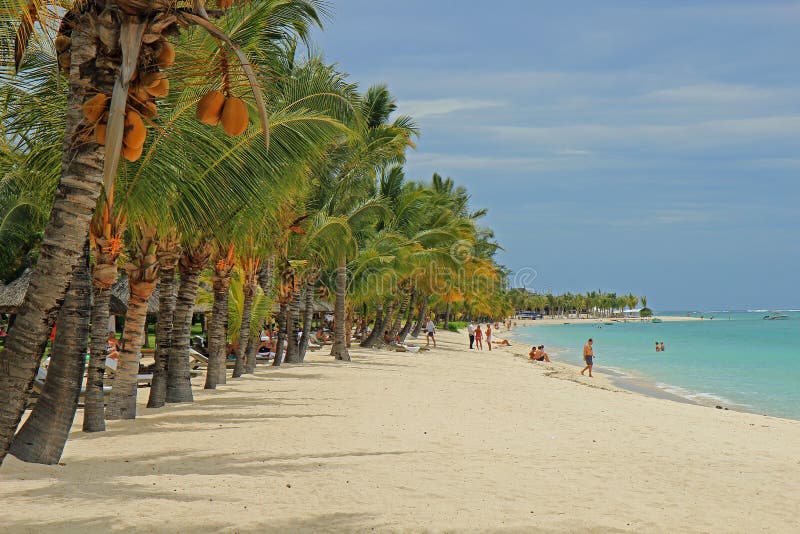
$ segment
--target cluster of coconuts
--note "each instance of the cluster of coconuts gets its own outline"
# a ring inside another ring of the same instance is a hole
[[[129,161],[137,161],[142,154],[147,132],[145,121],[157,117],[156,98],[162,98],[168,95],[170,87],[169,81],[163,71],[175,64],[175,49],[165,36],[178,34],[177,20],[174,14],[161,13],[150,21],[144,33],[136,67],[130,81],[125,111],[122,156]],[[88,124],[83,139],[96,142],[101,145],[105,144],[107,126],[111,96],[103,93],[96,93],[84,103],[83,113]],[[63,24],[55,41],[59,66],[68,74],[71,63],[70,51],[71,45],[71,28]],[[118,32],[112,33],[110,21],[103,18],[111,15],[105,12],[98,18],[97,33],[98,45],[106,47],[110,52],[117,53],[119,45]]]
[[[175,52],[172,44],[163,39],[159,44],[155,57],[155,62],[148,65],[138,65],[130,84],[125,114],[122,156],[129,161],[137,161],[142,154],[147,132],[144,120],[156,118],[157,112],[155,98],[165,98],[169,92],[169,81],[161,69],[173,66],[175,59]],[[85,102],[83,112],[92,132],[92,139],[100,145],[104,145],[108,119],[109,95],[98,93]]]
[[[238,136],[246,131],[249,123],[249,117],[247,107],[242,99],[231,96],[225,96],[221,90],[212,90],[200,99],[197,106],[196,117],[201,123],[213,126],[221,125],[225,133],[231,136]]]

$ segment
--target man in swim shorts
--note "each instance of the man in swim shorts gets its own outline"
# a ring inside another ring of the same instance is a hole
[[[583,349],[583,358],[587,366],[581,371],[581,375],[584,375],[584,373],[587,369],[589,372],[589,377],[592,377],[593,357],[594,358],[592,344],[593,346],[593,340],[590,338],[586,344]]]

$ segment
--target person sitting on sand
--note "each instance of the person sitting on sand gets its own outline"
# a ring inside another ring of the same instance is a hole
[[[383,335],[383,339],[384,343],[389,344],[391,344],[391,340],[392,341],[390,336],[388,330],[385,330]]]
[[[593,348],[593,339],[590,338],[584,347],[583,352],[583,358],[587,366],[581,371],[581,375],[584,375],[584,373],[587,369],[589,372],[589,377],[592,377],[593,357],[594,359]]]
[[[529,359],[535,361],[536,359],[536,354],[538,350],[537,346],[535,345],[534,344],[529,352]]]
[[[483,332],[481,328],[480,324],[476,327],[475,332],[475,343],[476,349],[481,350],[483,350],[482,339],[483,341]]]
[[[116,338],[114,332],[109,332],[108,337],[106,352],[106,357],[114,360],[118,360],[119,356],[120,344]]]
[[[548,354],[544,351],[544,345],[540,345],[538,348],[538,361],[542,361],[549,362],[551,361]]]

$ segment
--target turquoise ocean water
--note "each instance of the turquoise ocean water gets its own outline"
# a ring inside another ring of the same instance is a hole
[[[717,403],[751,412],[800,419],[800,311],[784,312],[790,319],[769,321],[762,318],[768,311],[747,312],[704,312],[705,317],[713,316],[714,320],[653,323],[616,323],[612,325],[575,324],[571,325],[539,325],[521,328],[516,335],[518,339],[529,344],[543,344],[554,359],[568,363],[581,364],[582,345],[590,337],[594,339],[596,369],[610,369],[617,372],[650,379],[662,390],[705,404]],[[664,341],[666,350],[662,353],[655,353],[655,341]]]

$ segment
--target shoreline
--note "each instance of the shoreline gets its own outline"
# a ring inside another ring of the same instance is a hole
[[[571,317],[563,318],[525,319],[512,319],[512,324],[516,323],[519,326],[553,325],[566,324],[601,324],[610,322],[631,323],[652,322],[653,319],[657,319],[663,322],[683,322],[704,321],[713,320],[693,316],[689,317],[677,316],[654,316],[652,317],[643,319],[630,317],[626,318],[579,318]]]
[[[680,386],[672,384],[661,384],[653,377],[640,374],[631,370],[605,367],[601,363],[599,369],[595,370],[595,378],[600,375],[607,379],[605,386],[615,387],[620,390],[659,399],[726,411],[733,411],[768,417],[774,417],[794,421],[800,421],[799,419],[775,415],[756,411],[713,394],[705,394],[688,390]],[[517,327],[540,325],[585,324],[601,323],[605,321],[598,319],[575,319],[564,321],[554,319],[520,322]],[[708,320],[692,317],[682,317],[666,316],[661,318],[666,322],[675,322],[701,320]],[[557,356],[569,352],[566,348],[550,345],[553,354]],[[582,369],[580,365],[562,361],[556,363],[573,368],[578,375]],[[514,335],[514,328],[503,333],[511,340],[523,345],[521,341]],[[517,354],[528,359],[526,347],[524,353]],[[685,394],[674,392],[681,389]]]

